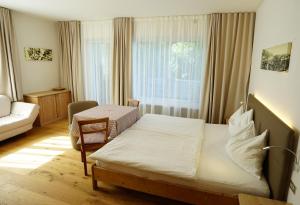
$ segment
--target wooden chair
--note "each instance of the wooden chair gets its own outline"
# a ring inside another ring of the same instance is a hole
[[[138,100],[133,99],[129,99],[127,105],[133,107],[137,107],[138,109],[140,101]]]
[[[88,120],[78,121],[79,129],[80,133],[80,137],[77,143],[78,144],[80,145],[81,149],[81,159],[84,165],[84,173],[86,177],[87,175],[87,166],[86,155],[86,151],[92,151],[96,150],[100,148],[106,144],[108,140],[108,128],[109,118],[101,118],[103,119]],[[90,125],[93,124],[99,124],[100,128],[96,130],[90,131],[84,131],[83,129],[85,125]],[[102,123],[103,127],[101,125]]]

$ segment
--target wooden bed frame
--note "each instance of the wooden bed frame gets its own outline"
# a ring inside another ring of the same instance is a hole
[[[153,180],[125,173],[105,169],[94,164],[92,167],[92,179],[93,189],[97,190],[97,181],[100,181],[118,186],[131,189],[142,192],[176,200],[193,204],[209,205],[213,204],[224,205],[239,205],[238,196],[233,196],[222,193],[217,193],[203,190],[201,191],[188,187],[163,181]],[[268,129],[269,136],[268,145],[279,145],[295,151],[297,147],[297,138],[294,131],[282,121],[259,101],[251,94],[248,96],[248,104],[247,109],[254,109],[254,119],[257,133],[260,133],[266,129]],[[264,173],[270,188],[271,194],[270,198],[286,201],[294,160],[292,156],[287,153],[279,152],[275,150],[270,150],[264,163]]]
[[[239,205],[237,196],[227,196],[221,193],[213,193],[202,191],[196,190],[189,187],[184,186],[156,180],[152,180],[144,178],[129,174],[114,171],[110,170],[104,169],[94,164],[92,167],[92,177],[93,189],[97,190],[97,180],[107,183],[122,187],[139,191],[146,193],[168,198],[180,201],[194,204],[209,205],[215,204],[222,205]]]

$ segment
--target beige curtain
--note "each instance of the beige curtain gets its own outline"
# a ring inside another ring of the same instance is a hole
[[[126,105],[129,98],[131,98],[132,91],[131,76],[131,57],[132,53],[131,50],[132,46],[133,24],[133,18],[116,18],[113,22],[114,31],[113,38],[113,70],[112,74],[113,80],[112,84],[113,98],[113,103],[120,105]]]
[[[201,105],[201,117],[210,123],[224,123],[239,105],[241,101],[245,101],[247,96],[248,88],[248,83],[250,70],[255,18],[255,13],[224,13],[220,14],[211,14],[208,55],[205,78],[204,91]]]
[[[9,9],[4,8],[0,8],[0,94],[6,95],[14,101],[21,100],[22,98],[21,79],[21,75],[16,48],[16,42],[12,20],[11,13]]]
[[[60,82],[61,86],[71,90],[72,94],[72,100],[75,101],[84,100],[83,81],[83,77],[81,59],[81,30],[79,21],[67,21],[65,22],[58,22],[59,28],[59,43],[61,54],[59,59],[60,67]]]

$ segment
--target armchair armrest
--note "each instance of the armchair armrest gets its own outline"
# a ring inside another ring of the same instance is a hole
[[[20,102],[15,102],[13,103],[12,104],[11,113],[13,114],[26,116],[26,117],[34,119],[36,118],[39,112],[39,105],[34,104],[30,103]]]

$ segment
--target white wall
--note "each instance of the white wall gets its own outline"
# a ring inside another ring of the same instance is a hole
[[[15,28],[16,35],[17,45],[19,56],[19,61],[21,68],[23,91],[25,93],[33,92],[38,91],[48,90],[54,87],[58,87],[59,83],[59,77],[58,54],[58,32],[57,23],[53,21],[30,15],[14,11],[12,14],[13,21]],[[53,61],[41,62],[43,61],[26,61],[24,57],[24,47],[48,48],[53,49]]]
[[[300,130],[300,14],[300,0],[264,0],[257,11],[257,17],[256,21],[253,53],[251,77],[250,78],[250,92],[253,93],[285,121],[298,131]],[[292,52],[289,70],[289,73],[283,73],[271,71],[267,71],[260,69],[262,49],[292,41]],[[292,180],[295,182],[298,189],[295,196],[290,190],[288,200],[295,205],[300,205],[300,173],[293,172]]]

